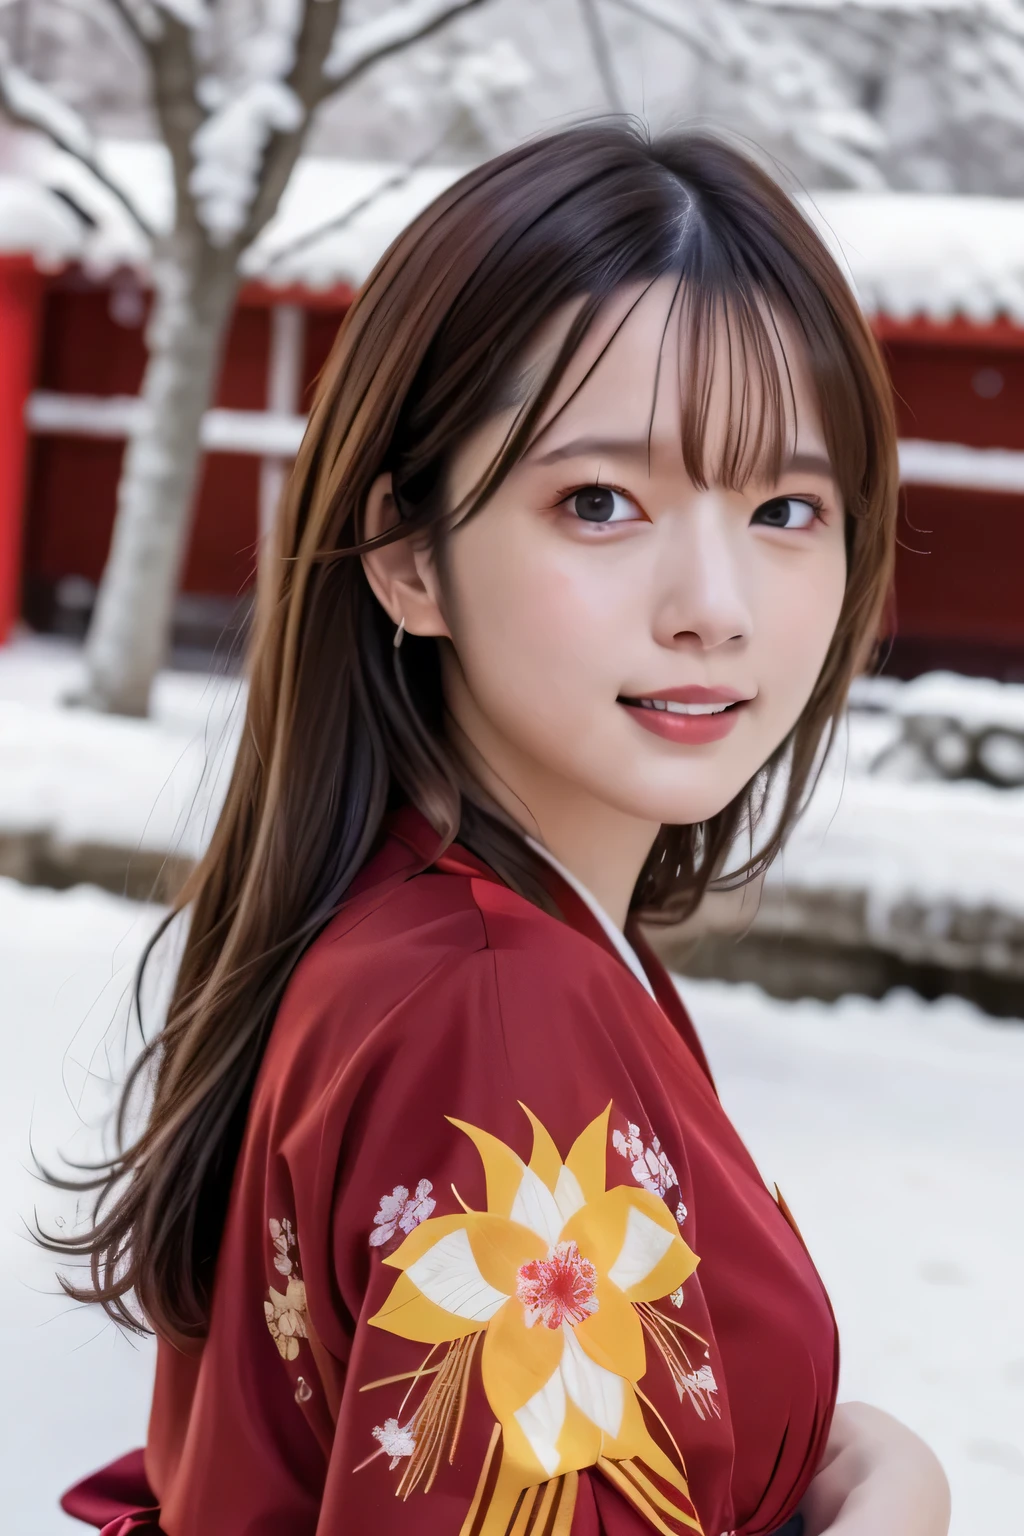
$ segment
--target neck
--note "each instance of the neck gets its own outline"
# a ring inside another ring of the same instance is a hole
[[[625,823],[622,817],[590,817],[578,803],[561,815],[561,807],[548,807],[537,820],[537,829],[523,828],[589,891],[620,930],[625,928],[632,893],[658,828],[651,829],[648,824]]]
[[[465,719],[459,723],[452,743],[480,785],[526,834],[540,843],[587,888],[619,929],[624,929],[635,884],[660,828],[659,824],[634,817],[589,794],[579,784],[559,777],[522,754],[507,741],[490,739],[493,734],[477,716],[469,731]]]

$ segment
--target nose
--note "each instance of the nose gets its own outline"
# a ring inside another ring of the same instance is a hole
[[[655,632],[658,642],[673,649],[687,642],[705,652],[750,639],[753,623],[742,558],[743,545],[736,522],[715,492],[710,491],[696,498],[678,519],[671,519],[670,542],[658,575],[659,586],[655,617]]]

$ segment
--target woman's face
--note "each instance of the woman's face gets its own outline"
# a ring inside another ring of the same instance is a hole
[[[440,608],[452,645],[443,647],[445,691],[457,735],[531,811],[531,799],[567,795],[597,800],[644,822],[687,825],[716,815],[741,790],[793,727],[811,693],[839,617],[846,576],[843,508],[830,470],[818,411],[797,347],[787,346],[796,414],[789,424],[790,460],[778,482],[699,488],[686,475],[681,451],[679,326],[665,323],[675,284],[666,279],[637,301],[635,292],[619,295],[574,360],[532,446],[480,513],[457,526],[447,542]],[[457,499],[467,495],[497,453],[514,412],[483,427],[455,459],[450,490]],[[708,464],[727,425],[728,380],[716,377],[712,385]],[[535,349],[533,362],[545,366],[561,338],[562,325]],[[572,394],[631,304],[635,306],[589,378]]]

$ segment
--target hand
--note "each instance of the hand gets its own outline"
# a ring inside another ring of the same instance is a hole
[[[907,1427],[881,1410],[862,1403],[838,1404],[822,1462],[801,1504],[806,1536],[947,1536],[950,1517],[950,1493],[945,1473],[930,1447]]]

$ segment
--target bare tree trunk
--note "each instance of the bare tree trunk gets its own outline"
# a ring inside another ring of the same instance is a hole
[[[212,399],[238,284],[235,249],[214,250],[193,232],[170,236],[155,266],[156,294],[147,337],[149,356],[141,393],[147,418],[129,440],[120,482],[112,542],[86,644],[87,681],[78,703],[115,714],[146,715],[152,682],[167,654],[174,604],[191,525],[192,506],[201,459],[200,433],[203,416]]]

